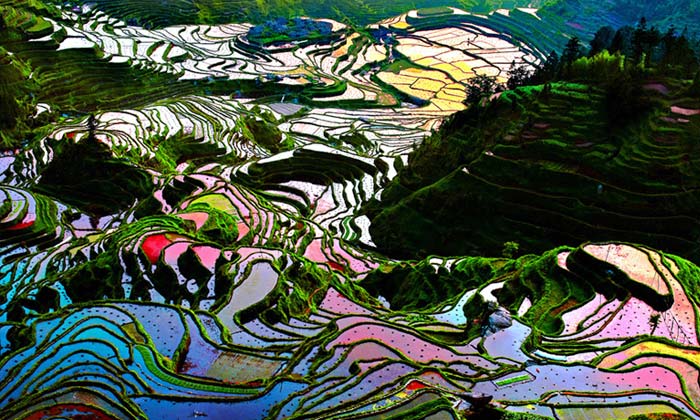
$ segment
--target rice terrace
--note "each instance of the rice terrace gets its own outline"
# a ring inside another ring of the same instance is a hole
[[[700,419],[700,0],[555,0],[0,0],[0,419],[84,419]]]

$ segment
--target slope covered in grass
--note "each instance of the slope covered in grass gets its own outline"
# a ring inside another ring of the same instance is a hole
[[[700,232],[697,210],[700,203],[700,173],[697,168],[697,138],[700,133],[700,119],[689,110],[700,108],[700,99],[687,95],[684,83],[672,80],[665,81],[669,91],[666,95],[653,90],[653,80],[620,80],[604,84],[580,84],[564,83],[522,88],[507,92],[483,107],[476,106],[455,115],[449,123],[410,155],[409,163],[381,197],[381,209],[373,210],[372,234],[379,247],[397,255],[418,255],[429,253],[448,255],[498,255],[506,241],[519,242],[524,252],[538,252],[562,244],[572,245],[587,240],[619,239],[659,246],[693,259],[700,258],[697,242]]]

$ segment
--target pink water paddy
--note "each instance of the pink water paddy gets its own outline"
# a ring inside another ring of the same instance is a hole
[[[221,254],[221,250],[210,246],[201,245],[203,246],[193,246],[192,249],[196,254],[199,258],[203,266],[211,271],[214,271],[215,265],[217,260]]]
[[[341,242],[335,238],[333,246],[333,252],[338,256],[346,261],[352,271],[356,273],[364,273],[370,271],[378,266],[378,264],[374,262],[370,261],[366,261],[362,259],[356,257],[347,252],[342,246]]]
[[[677,376],[670,370],[664,367],[658,366],[646,366],[631,371],[614,374],[600,373],[605,376],[605,382],[610,385],[618,385],[621,387],[627,387],[637,389],[652,389],[677,395],[684,396],[682,386]]]
[[[569,271],[568,267],[566,262],[569,255],[570,255],[570,251],[565,251],[567,252],[562,252],[558,254],[557,255],[557,265],[563,269]]]
[[[341,315],[359,314],[368,315],[372,315],[371,311],[350,300],[341,294],[334,288],[330,287],[328,290],[320,306],[321,308],[333,313]]]
[[[190,247],[191,243],[182,241],[184,242],[172,242],[164,247],[159,254],[162,253],[164,262],[170,266],[177,267],[178,258]],[[156,255],[156,262],[158,258]]]
[[[689,394],[694,401],[700,400],[700,374],[697,367],[683,360],[669,357],[647,356],[641,356],[626,364],[619,367],[622,369],[628,369],[633,368],[638,365],[650,364],[663,366],[679,374],[686,386]],[[676,394],[683,400],[684,394]]]
[[[330,257],[326,253],[328,249],[322,247],[323,239],[314,239],[307,247],[303,255],[306,259],[307,258],[312,261],[319,263],[327,263],[329,267],[337,271],[344,271],[345,268],[340,262],[336,261]]]
[[[160,256],[161,252],[164,248],[173,242],[167,238],[165,234],[155,234],[147,237],[143,242],[141,246],[142,249],[151,263],[155,264]]]
[[[669,91],[667,87],[664,85],[660,83],[650,83],[644,85],[642,89],[655,91],[660,93],[663,95],[668,95]]]
[[[177,216],[185,220],[190,220],[194,222],[197,230],[201,229],[206,222],[208,218],[208,214],[205,212],[194,212],[190,213],[178,214]]]
[[[644,334],[649,334],[653,329],[649,322],[653,314],[661,315],[654,333],[655,336],[665,337],[683,344],[695,344],[696,339],[694,319],[689,316],[687,312],[682,312],[679,308],[670,310],[659,314],[646,303],[632,296],[606,325],[601,331],[588,338],[593,340],[604,339],[619,339],[632,338]],[[683,332],[679,333],[679,327]]]
[[[627,274],[632,279],[654,289],[660,294],[664,295],[670,293],[662,275],[656,270],[647,253],[637,248],[628,245],[620,244],[615,244],[593,245],[587,245],[583,248],[586,252],[600,260],[605,261],[616,266]]]
[[[590,316],[596,312],[601,304],[605,302],[604,298],[600,293],[596,293],[594,299],[579,307],[567,312],[562,315],[562,319],[565,325],[562,335],[572,334],[576,332],[581,324]]]
[[[700,115],[700,109],[692,109],[675,106],[671,106],[671,112],[682,115],[687,116],[689,116]]]
[[[428,342],[422,339],[397,329],[391,326],[378,324],[353,324],[353,325],[346,329],[334,340],[327,345],[327,349],[340,345],[350,345],[359,341],[368,340],[376,340],[402,353],[408,358],[420,363],[426,363],[435,360],[447,362],[459,359],[459,355],[456,354],[447,349]]]

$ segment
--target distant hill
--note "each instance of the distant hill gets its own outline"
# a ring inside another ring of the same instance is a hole
[[[571,29],[579,29],[581,33],[591,35],[599,26],[608,25],[616,28],[625,25],[634,25],[640,18],[645,17],[649,23],[665,30],[674,25],[680,32],[686,27],[690,35],[697,36],[700,32],[700,1],[694,0],[611,0],[598,1],[582,0],[557,0],[547,2],[540,13],[548,20],[560,20]]]
[[[111,0],[78,0],[77,4],[91,4],[112,15],[142,25],[158,27],[176,24],[244,22],[260,23],[272,18],[283,17],[309,16],[316,18],[331,18],[359,25],[365,25],[406,12],[411,9],[444,6],[458,7],[468,10],[476,7],[481,13],[501,8],[526,7],[530,5],[539,6],[543,1],[510,0],[403,0],[388,2],[377,0],[313,0],[309,1],[295,0],[174,0],[167,1],[155,0],[128,0],[116,2]]]

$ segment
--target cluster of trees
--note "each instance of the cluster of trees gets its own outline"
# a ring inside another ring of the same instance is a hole
[[[260,41],[264,43],[276,41],[304,39],[311,37],[324,36],[329,36],[332,32],[332,24],[322,21],[316,21],[312,19],[298,18],[291,19],[281,18],[277,18],[251,28],[248,33],[248,39],[256,41]]]
[[[584,78],[588,79],[593,78],[612,83],[616,82],[621,72],[636,72],[640,74],[654,72],[661,75],[695,80],[691,91],[700,91],[700,60],[698,56],[700,41],[690,38],[685,30],[679,32],[673,25],[664,33],[654,26],[648,26],[646,19],[642,17],[635,27],[624,26],[616,30],[609,26],[600,27],[587,49],[578,37],[574,37],[569,40],[561,54],[552,51],[541,65],[533,71],[526,65],[517,65],[513,62],[508,73],[508,81],[506,86],[499,85],[493,77],[478,76],[470,80],[467,89],[466,104],[473,104],[505,88],[512,89],[524,85],[545,84],[552,81]]]
[[[685,30],[680,33],[672,26],[664,33],[654,26],[649,27],[645,18],[641,18],[636,27],[624,26],[616,31],[608,26],[601,27],[590,42],[590,48],[586,49],[578,37],[574,37],[570,39],[560,56],[555,51],[551,52],[546,61],[532,75],[515,67],[509,74],[512,78],[511,85],[515,86],[528,83],[544,83],[551,80],[571,78],[577,75],[575,63],[583,58],[593,59],[602,54],[607,57],[618,56],[624,67],[634,67],[641,71],[652,71],[669,76],[683,78],[692,78],[700,69],[697,47],[698,41],[689,38]]]
[[[695,51],[687,34],[687,30],[683,30],[680,34],[673,25],[664,33],[654,26],[649,27],[645,18],[641,18],[636,27],[624,26],[616,31],[608,26],[603,27],[598,30],[590,44],[589,57],[606,50],[612,53],[619,53],[628,57],[636,64],[642,64],[646,66],[657,65],[663,67],[664,71],[673,71],[682,76],[692,74],[698,70],[698,59]]]

